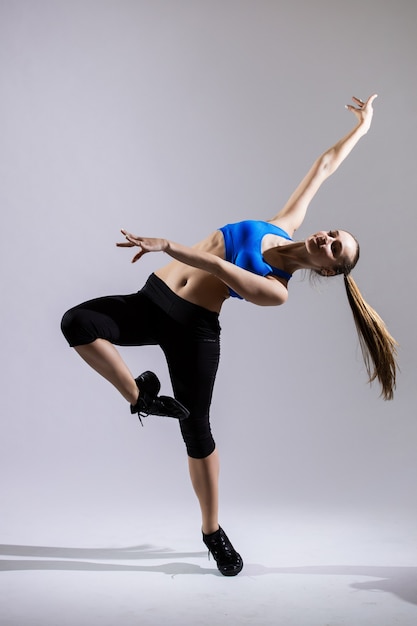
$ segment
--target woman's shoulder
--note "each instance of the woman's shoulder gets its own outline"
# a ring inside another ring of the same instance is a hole
[[[285,220],[285,218],[274,218],[276,219],[267,220],[267,223],[272,225],[282,231],[287,237],[287,238],[292,239],[294,235],[295,229],[290,225],[289,220]]]
[[[201,240],[192,247],[201,251],[208,252],[224,258],[224,239],[223,234],[219,228],[218,230],[214,231],[202,240]]]

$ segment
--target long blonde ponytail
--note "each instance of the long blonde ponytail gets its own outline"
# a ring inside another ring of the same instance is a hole
[[[377,378],[382,388],[381,394],[385,400],[391,400],[396,386],[396,372],[397,368],[396,355],[397,342],[390,334],[381,318],[374,309],[365,302],[354,280],[349,273],[344,273],[344,282],[347,296],[353,315],[358,334],[361,349],[370,383]]]

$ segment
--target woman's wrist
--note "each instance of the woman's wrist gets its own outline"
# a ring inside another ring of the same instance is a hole
[[[369,120],[362,120],[358,123],[357,127],[358,131],[361,135],[361,136],[366,134],[369,130],[371,125],[371,121]]]

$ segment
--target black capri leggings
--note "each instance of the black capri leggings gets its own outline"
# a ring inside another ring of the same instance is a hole
[[[171,291],[164,282],[152,273],[142,290],[135,294],[104,297],[88,301],[73,308],[64,314],[61,325],[62,331],[70,346],[85,345],[101,337],[116,345],[125,346],[159,345],[165,353],[175,398],[190,410],[189,418],[179,423],[189,457],[204,458],[213,452],[215,445],[210,428],[209,413],[214,383],[220,357],[220,328],[218,314],[184,300]]]

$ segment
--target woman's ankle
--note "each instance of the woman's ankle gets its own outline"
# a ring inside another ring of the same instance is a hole
[[[202,531],[203,535],[207,536],[216,533],[219,529],[220,527],[218,523],[214,524],[208,525],[210,524],[204,525],[202,527]]]

